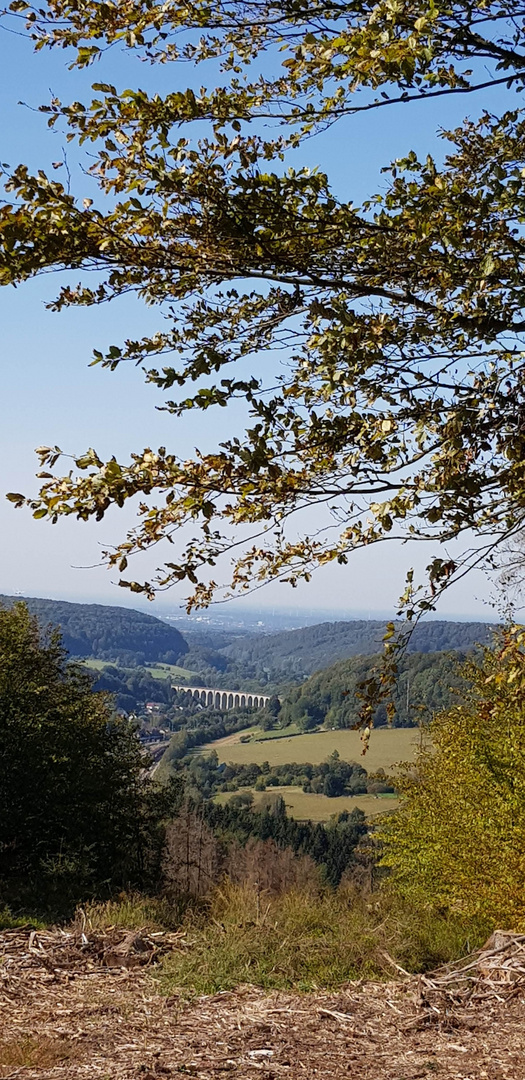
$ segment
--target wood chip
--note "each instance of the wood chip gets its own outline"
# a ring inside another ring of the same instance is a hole
[[[33,931],[21,929],[0,933],[0,1080],[178,1080],[184,1076],[213,1080],[225,1073],[240,1080],[302,1077],[306,1080],[415,1080],[437,1076],[441,1080],[523,1080],[525,1053],[525,1013],[524,936],[507,935],[501,943],[423,977],[406,976],[395,982],[350,984],[338,992],[294,993],[243,987],[185,1004],[179,995],[161,996],[154,965],[168,950],[187,946],[181,934],[149,933],[147,928],[132,932],[113,927],[102,933],[84,927],[82,931]],[[137,966],[107,966],[108,951],[121,958],[144,957]]]

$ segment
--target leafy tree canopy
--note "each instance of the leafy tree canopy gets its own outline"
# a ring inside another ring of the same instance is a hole
[[[421,749],[415,762],[395,781],[404,798],[400,809],[385,820],[380,834],[384,845],[384,864],[392,868],[394,884],[406,896],[470,916],[482,915],[504,928],[519,929],[525,925],[523,846],[525,835],[525,733],[523,699],[525,684],[525,635],[522,627],[505,632],[495,652],[487,649],[481,659],[466,666],[465,675],[472,682],[464,703],[438,716],[430,727],[433,750]]]
[[[345,660],[352,656],[369,656],[379,652],[386,628],[384,622],[373,620],[356,620],[348,622],[323,623],[275,634],[254,634],[241,637],[221,650],[228,662],[226,678],[230,677],[230,671],[238,671],[250,675],[263,676],[286,683],[294,679],[299,681],[323,668],[329,668],[338,660]],[[452,649],[467,650],[479,643],[485,644],[491,641],[491,627],[487,624],[432,620],[422,621],[414,628],[408,648],[410,652],[431,653]],[[395,624],[398,633],[403,637],[406,627],[399,622]]]
[[[385,702],[376,702],[371,715],[375,726],[385,724],[388,717],[394,726],[409,727],[427,721],[434,713],[452,705],[456,701],[464,684],[457,655],[444,652],[422,654],[413,653],[402,658],[398,665],[391,691],[392,708],[389,716]],[[361,713],[360,690],[364,682],[380,668],[383,656],[377,655],[341,661],[313,675],[299,688],[292,690],[284,697],[280,718],[282,725],[297,723],[303,727],[305,717],[315,725],[323,723],[330,728],[354,728],[359,724]]]
[[[129,462],[103,461],[94,448],[76,456],[76,469],[64,476],[54,474],[61,448],[40,447],[43,487],[29,503],[36,517],[97,517],[134,496],[156,496],[140,505],[138,525],[107,558],[125,574],[128,557],[189,525],[192,535],[149,583],[121,582],[151,596],[156,588],[187,580],[195,587],[190,603],[206,604],[216,591],[213,566],[225,551],[233,557],[232,587],[241,591],[275,577],[295,583],[322,563],[346,562],[354,549],[392,537],[448,541],[472,529],[491,547],[522,527],[525,501],[523,352],[524,312],[525,116],[515,105],[525,74],[525,16],[515,0],[443,3],[438,0],[243,2],[146,3],[51,0],[40,9],[14,0],[10,17],[26,25],[37,47],[70,46],[74,64],[87,65],[109,46],[121,44],[153,62],[210,62],[215,86],[160,95],[95,83],[93,101],[45,105],[50,126],[66,126],[68,139],[89,145],[90,170],[100,189],[95,200],[71,192],[55,177],[20,166],[4,176],[10,202],[0,211],[0,282],[12,285],[49,270],[78,270],[81,282],[60,287],[52,308],[99,304],[131,292],[163,310],[158,332],[95,351],[95,362],[113,368],[131,360],[168,396],[164,407],[175,417],[244,399],[251,415],[246,431],[239,430],[216,448],[184,462],[166,448],[137,450]],[[499,117],[484,113],[444,136],[449,148],[443,164],[411,154],[387,168],[387,190],[358,206],[337,196],[325,174],[315,169],[287,167],[292,147],[349,113],[440,95],[465,95],[499,83],[509,88],[509,110]],[[435,557],[428,566],[432,593],[438,592],[481,555],[478,550],[457,561]],[[295,518],[312,504],[330,511],[330,528],[305,536]],[[409,584],[404,603],[413,610],[413,586]],[[276,354],[286,361],[275,374]]]

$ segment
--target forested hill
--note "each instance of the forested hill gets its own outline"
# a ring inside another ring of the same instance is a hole
[[[381,651],[385,624],[380,621],[356,620],[347,622],[328,622],[271,635],[254,635],[240,638],[221,651],[232,666],[241,665],[245,675],[262,677],[265,672],[273,679],[280,678],[291,680],[303,678],[341,659],[359,655],[369,655]],[[467,649],[478,643],[490,643],[493,626],[485,623],[429,620],[418,625],[414,631],[409,647],[409,651],[423,653]]]
[[[176,663],[188,650],[188,645],[179,631],[151,615],[125,607],[75,603],[28,597],[0,596],[0,605],[9,606],[22,599],[31,613],[36,616],[42,625],[52,624],[61,627],[65,649],[74,657],[106,659],[124,664],[140,664],[154,662]]]
[[[379,656],[359,656],[342,661],[314,674],[301,686],[290,691],[283,702],[280,719],[281,724],[297,723],[303,730],[309,730],[322,722],[331,728],[351,728],[358,722],[360,702],[356,695],[357,684],[369,676],[380,660]],[[461,656],[442,651],[429,653],[412,653],[401,660],[392,698],[395,709],[394,726],[413,726],[423,719],[428,720],[434,714],[458,702],[458,692],[465,683],[461,673]],[[386,723],[386,706],[382,704],[377,707],[374,723],[378,725]]]

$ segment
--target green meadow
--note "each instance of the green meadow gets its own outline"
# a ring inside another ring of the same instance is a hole
[[[170,678],[190,683],[199,678],[198,674],[188,669],[173,665],[158,663],[154,665],[146,664],[142,665],[151,677],[157,679],[165,679]],[[115,666],[122,670],[121,665],[111,661],[90,658],[82,661],[84,665],[94,670],[101,670],[108,666]],[[126,668],[123,670],[136,670]]]
[[[400,801],[392,794],[345,796],[330,798],[323,794],[305,793],[300,787],[284,786],[269,789],[263,792],[242,788],[238,793],[226,792],[219,793],[216,797],[217,802],[224,805],[236,794],[252,790],[255,808],[267,801],[269,797],[281,795],[284,799],[288,813],[297,820],[328,821],[332,814],[339,814],[347,809],[350,813],[355,808],[362,809],[368,818],[395,808]]]
[[[334,730],[268,739],[252,738],[247,742],[239,741],[247,732],[239,732],[205,745],[202,749],[204,753],[213,749],[218,753],[219,762],[242,764],[269,762],[270,765],[280,765],[293,762],[319,764],[336,750],[344,761],[361,763],[369,774],[381,768],[388,772],[399,762],[413,760],[421,734],[417,728],[381,728],[372,731],[367,751],[363,755],[363,745],[358,730]]]

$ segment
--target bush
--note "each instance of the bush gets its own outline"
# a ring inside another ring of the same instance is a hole
[[[248,809],[252,807],[254,802],[254,797],[252,791],[246,791],[232,796],[230,802],[232,807],[241,809],[242,808]]]

